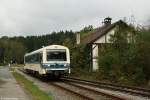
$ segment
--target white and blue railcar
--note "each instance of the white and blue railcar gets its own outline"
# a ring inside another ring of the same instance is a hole
[[[51,46],[47,46],[37,50],[30,53],[25,54],[24,59],[25,67],[24,65],[24,70],[28,71],[26,72],[38,73],[40,75],[45,76],[52,75],[58,77],[65,75],[70,73],[70,53],[68,48],[64,46],[58,45],[49,45]]]

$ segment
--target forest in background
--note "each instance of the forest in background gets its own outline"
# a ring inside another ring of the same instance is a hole
[[[10,37],[4,36],[0,38],[0,63],[3,64],[14,63],[23,64],[23,58],[24,54],[35,50],[38,49],[43,48],[41,47],[46,46],[54,44],[62,45],[65,40],[69,39],[71,40],[70,42],[74,43],[75,39],[74,33],[71,31],[62,31],[58,32],[54,32],[50,34],[38,36],[29,36],[25,37],[21,36],[17,37]]]

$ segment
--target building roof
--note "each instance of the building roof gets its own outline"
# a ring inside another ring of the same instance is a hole
[[[103,26],[96,29],[95,30],[95,31],[90,33],[85,37],[83,37],[85,38],[81,40],[81,43],[84,44],[89,44],[94,42],[101,37],[106,34],[111,30],[117,25],[122,24],[122,23],[128,25],[126,23],[121,20],[118,21],[112,24],[106,25]]]

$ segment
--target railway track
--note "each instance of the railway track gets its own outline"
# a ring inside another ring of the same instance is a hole
[[[64,82],[60,83],[61,82],[57,83],[59,82],[50,82],[49,84],[53,85],[62,89],[66,91],[68,91],[80,97],[85,99],[86,100],[128,100],[125,98],[113,95],[108,93],[97,91],[93,89],[86,87],[74,84],[68,82]],[[65,86],[66,84],[67,86],[67,87]]]
[[[118,96],[114,95],[109,93],[97,91],[97,90],[82,86],[74,84],[70,82],[67,82],[63,80],[59,81],[46,81],[47,84],[52,85],[63,90],[68,92],[81,98],[84,100],[126,100],[128,99]],[[23,72],[24,74],[28,75],[30,74],[28,74],[23,70],[19,69],[19,71]],[[90,95],[87,95],[88,94]]]
[[[73,94],[78,96],[87,100],[93,100],[93,99],[87,96],[85,96],[70,89],[64,87],[53,82],[54,83],[48,83],[54,86],[64,90],[72,93]]]
[[[62,80],[70,82],[72,82],[80,84],[92,86],[106,89],[117,91],[128,93],[132,94],[130,95],[135,95],[139,96],[146,97],[150,98],[150,89],[135,87],[129,86],[119,85],[107,83],[99,82],[95,82],[86,80],[82,80],[78,78],[67,77],[63,77],[65,78],[62,78]]]
[[[99,82],[95,82],[86,80],[82,80],[77,78],[65,77],[64,77],[60,79],[62,80],[56,81],[46,81],[47,84],[52,85],[55,87],[59,88],[65,91],[67,91],[72,94],[84,99],[85,100],[102,100],[104,99],[97,99],[100,98],[99,96],[102,96],[102,98],[108,98],[104,100],[136,100],[150,100],[150,93],[149,89],[142,88],[136,87],[126,86],[122,86],[114,84],[111,84]],[[98,98],[94,98],[91,96],[85,94],[89,93],[88,92],[92,95],[92,94],[95,95],[94,97],[98,96],[97,97]],[[103,91],[97,90],[97,88],[100,89],[109,90],[107,91]],[[22,72],[26,74],[24,70],[19,70]],[[121,96],[119,93],[115,93],[116,91],[121,93]],[[75,90],[71,87],[77,88]],[[80,91],[75,91],[76,90],[82,90]],[[87,91],[85,92],[81,93],[83,92],[81,91]],[[68,85],[68,87],[65,86]],[[123,94],[125,95],[122,95]]]

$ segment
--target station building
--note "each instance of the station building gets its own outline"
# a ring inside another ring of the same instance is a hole
[[[117,27],[123,26],[122,25],[129,27],[129,25],[127,25],[124,21],[120,20],[114,23],[111,23],[111,21],[112,19],[108,17],[106,19],[105,17],[103,24],[104,22],[103,26],[99,27],[95,29],[91,32],[87,33],[87,35],[83,37],[82,36],[80,33],[76,33],[76,44],[79,45],[77,44],[82,44],[90,46],[90,52],[91,60],[90,64],[91,62],[91,67],[93,71],[95,71],[99,69],[98,63],[99,49],[103,46],[101,45],[106,45],[111,43],[110,39],[112,34],[113,36],[115,32],[116,28],[117,30]],[[129,37],[130,39],[130,34]]]

